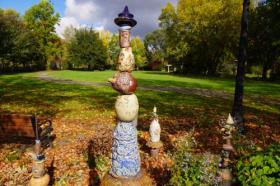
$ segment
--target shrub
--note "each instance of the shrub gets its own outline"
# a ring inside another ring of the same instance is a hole
[[[239,180],[242,185],[260,185],[264,186],[269,185],[280,185],[280,144],[275,144],[266,149],[265,151],[256,153],[242,157],[240,159],[237,163],[236,170],[237,168],[237,176],[238,182]]]
[[[174,163],[171,169],[171,178],[168,185],[196,185],[204,186],[202,185],[216,185],[217,183],[216,177],[218,161],[218,157],[209,153],[199,154],[194,154],[192,151],[192,147],[194,146],[195,142],[192,137],[192,133],[183,138],[178,140],[177,146],[178,150],[174,153],[173,158]]]

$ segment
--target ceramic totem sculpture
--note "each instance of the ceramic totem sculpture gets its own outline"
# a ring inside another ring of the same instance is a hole
[[[134,93],[136,89],[137,85],[136,79],[132,76],[131,72],[134,68],[135,65],[134,58],[130,44],[130,30],[138,23],[133,19],[134,15],[129,12],[127,5],[114,21],[120,27],[119,32],[119,44],[121,48],[121,51],[118,57],[117,66],[118,72],[108,81],[112,83],[112,87],[120,93],[116,100],[115,107],[118,122],[113,135],[112,160],[111,168],[108,174],[105,175],[101,182],[101,186],[140,186],[144,185],[148,186],[152,185],[152,181],[142,168],[140,168],[141,164],[137,138],[137,123],[139,106],[137,97]]]
[[[116,100],[115,107],[118,122],[113,134],[112,161],[111,168],[108,174],[105,175],[101,182],[101,186],[140,186],[145,185],[147,186],[152,185],[152,181],[145,171],[140,168],[141,164],[137,138],[137,123],[139,106],[137,97],[134,93],[136,90],[137,84],[136,79],[132,76],[131,72],[134,68],[135,65],[134,58],[130,44],[130,30],[138,23],[133,19],[134,15],[129,12],[127,5],[114,21],[120,27],[119,32],[119,44],[121,48],[117,63],[117,68],[118,72],[108,81],[112,83],[112,87],[120,93]]]
[[[118,177],[127,177],[136,176],[140,171],[140,157],[138,149],[137,134],[137,129],[136,129],[139,105],[138,104],[138,100],[135,94],[133,94],[136,89],[137,84],[135,79],[130,73],[134,68],[134,58],[130,44],[130,29],[136,25],[136,21],[133,19],[133,15],[129,13],[128,9],[129,8],[125,7],[124,11],[120,13],[118,18],[115,19],[115,23],[120,26],[119,33],[119,44],[121,48],[121,51],[118,58],[117,67],[118,72],[114,76],[112,79],[109,79],[114,89],[121,93],[117,98],[117,100],[115,104],[115,108],[118,120],[117,126],[114,132],[114,139],[112,153],[112,166],[110,172],[111,175]]]

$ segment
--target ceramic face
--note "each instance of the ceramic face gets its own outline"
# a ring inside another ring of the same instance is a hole
[[[129,30],[120,30],[119,33],[119,44],[121,48],[125,48],[130,47],[130,34]]]
[[[130,95],[121,95],[117,97],[117,100],[115,104],[116,113],[119,120],[126,122],[132,121],[137,117],[139,108],[138,100],[134,93]]]
[[[131,93],[135,92],[137,85],[136,79],[129,73],[127,72],[119,72],[115,74],[113,79],[110,81],[114,89],[118,91],[123,94],[133,94]]]
[[[122,48],[120,53],[118,57],[117,70],[118,68],[118,70],[123,72],[124,71],[131,72],[134,68],[135,63],[134,59],[134,55],[133,55],[131,47],[127,47],[129,48]]]

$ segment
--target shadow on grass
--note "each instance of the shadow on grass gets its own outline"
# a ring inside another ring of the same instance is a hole
[[[108,109],[113,105],[110,103],[114,102],[114,98],[117,94],[112,91],[98,89],[98,90],[92,87],[88,87],[76,85],[57,84],[49,82],[40,81],[28,78],[24,78],[20,76],[9,76],[11,77],[0,78],[0,86],[2,87],[0,90],[0,96],[1,112],[13,112],[30,114],[37,113],[37,115],[43,115],[51,118],[56,116],[57,114],[62,113],[67,115],[67,112],[73,111],[76,108],[64,106],[68,101],[69,103],[74,102],[78,106],[82,106],[89,107],[93,109]]]
[[[37,115],[42,115],[52,117],[59,117],[72,116],[81,119],[89,117],[93,119],[99,114],[107,112],[110,116],[114,115],[114,104],[118,94],[109,87],[94,87],[78,85],[64,84],[58,84],[50,82],[39,81],[35,79],[25,78],[19,75],[9,75],[0,77],[0,97],[1,95],[0,104],[1,104],[0,111],[4,112],[37,113]],[[182,131],[188,131],[194,127],[206,130],[218,125],[218,119],[221,117],[226,117],[231,110],[232,104],[231,99],[215,98],[206,97],[194,95],[187,95],[171,92],[149,91],[139,90],[135,93],[138,97],[140,106],[139,117],[139,122],[138,129],[147,132],[152,110],[154,106],[158,106],[158,116],[164,118],[170,118],[166,121],[160,121],[164,131],[169,134],[176,134]],[[265,110],[261,110],[252,103],[248,103],[244,109],[246,113],[251,113],[255,115],[261,114],[277,120],[280,115]],[[187,120],[179,121],[178,118],[187,118]],[[166,141],[167,144],[171,142]]]

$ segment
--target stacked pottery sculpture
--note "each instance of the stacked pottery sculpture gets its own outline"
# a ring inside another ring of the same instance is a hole
[[[231,152],[235,153],[235,150],[232,145],[231,141],[232,137],[232,133],[234,129],[234,122],[230,114],[229,114],[228,118],[225,124],[222,129],[223,135],[223,139],[224,139],[226,143],[222,145],[221,160],[219,164],[220,172],[219,170],[219,175],[221,179],[221,183],[220,185],[226,186],[230,186],[231,184],[232,177],[229,165],[230,161],[230,154]]]
[[[29,153],[33,160],[32,171],[32,177],[29,184],[31,186],[46,186],[49,184],[50,178],[45,169],[45,157],[43,153],[42,154],[41,141],[39,138],[38,131],[38,124],[36,119],[35,122],[36,136],[34,152]]]
[[[115,107],[118,122],[113,134],[112,161],[111,168],[108,174],[105,175],[101,182],[101,186],[140,186],[144,185],[148,186],[152,185],[152,180],[141,168],[140,154],[139,153],[137,135],[137,128],[136,130],[139,106],[137,97],[134,93],[136,89],[137,85],[136,79],[131,74],[132,69],[133,71],[135,65],[131,47],[130,46],[130,29],[135,26],[137,22],[133,18],[133,14],[131,14],[126,6],[114,21],[120,27],[119,32],[119,44],[121,48],[121,51],[118,57],[117,66],[118,72],[108,81],[112,83],[112,87],[120,93],[116,100]]]
[[[115,19],[115,23],[120,26],[119,33],[119,44],[121,48],[121,51],[118,58],[117,67],[118,72],[114,76],[112,79],[109,79],[114,89],[121,93],[117,98],[115,105],[115,108],[118,120],[117,126],[114,132],[112,154],[112,164],[110,174],[116,177],[120,177],[125,178],[136,176],[140,171],[140,157],[138,149],[137,134],[137,129],[136,129],[138,114],[139,105],[138,104],[138,100],[135,94],[132,94],[135,92],[137,85],[135,78],[131,74],[132,69],[133,71],[135,65],[134,61],[134,57],[130,45],[130,29],[136,25],[136,21],[133,19],[133,15],[129,12],[127,7],[125,7],[124,11],[120,13],[118,18]]]

